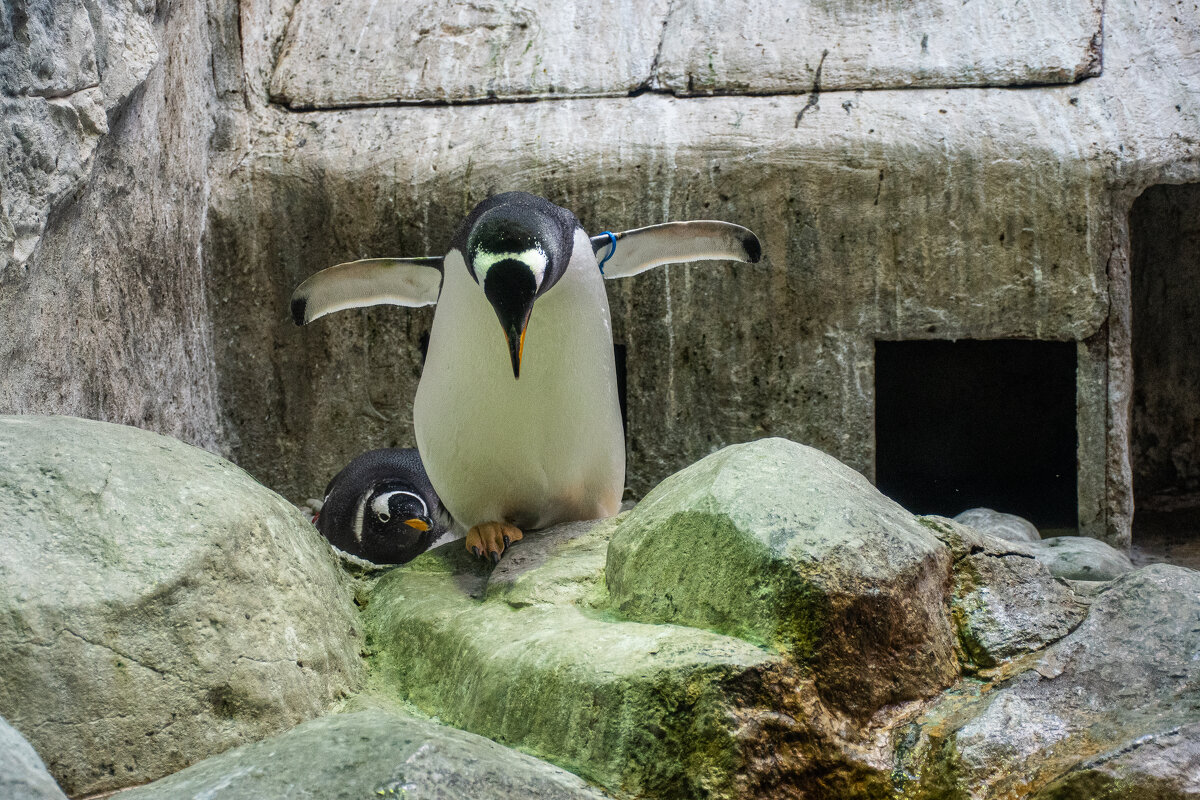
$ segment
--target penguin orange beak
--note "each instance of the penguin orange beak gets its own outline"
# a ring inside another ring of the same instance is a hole
[[[428,531],[430,526],[425,522],[418,518],[413,518],[411,519],[404,520],[404,524],[407,526],[422,532]]]

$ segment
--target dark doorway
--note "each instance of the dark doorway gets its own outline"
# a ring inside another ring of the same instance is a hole
[[[1135,201],[1130,215],[1133,390],[1130,450],[1135,501],[1134,544],[1169,549],[1183,543],[1200,544],[1200,306],[1200,183],[1174,186],[1160,185],[1149,188]]]
[[[967,340],[955,342],[939,341],[876,342],[875,368],[876,422],[876,482],[879,489],[915,513],[953,516],[968,508],[984,506],[1027,518],[1041,529],[1064,533],[1077,527],[1076,343],[1017,340]]]

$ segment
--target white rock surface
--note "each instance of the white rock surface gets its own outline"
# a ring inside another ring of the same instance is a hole
[[[625,94],[650,81],[668,0],[605,0],[593,3],[555,3],[542,0],[520,0],[516,3],[439,1],[416,3],[380,3],[375,0],[298,0],[272,83],[272,97],[297,109],[393,102],[439,102],[565,95]]]
[[[1053,0],[1032,5],[1021,0],[970,1],[954,0],[916,0],[900,3],[865,3],[806,0],[802,2],[760,2],[756,0],[686,0],[673,4],[666,24],[656,78],[657,84],[677,94],[776,93],[916,87],[958,87],[1072,83],[1100,72],[1101,0]]]
[[[9,800],[66,800],[66,796],[56,784],[41,759],[24,737],[5,720],[0,717],[0,796]]]
[[[1100,73],[1101,0],[1053,0],[1032,7],[1019,0],[962,3],[957,0],[924,0],[899,4],[832,4],[815,0],[781,3],[687,0],[683,2],[616,0],[579,4],[537,0],[467,3],[450,0],[412,4],[354,0],[297,0],[272,83],[272,97],[294,108],[316,108],[396,102],[458,102],[488,99],[620,95],[645,87],[679,95],[798,93],[826,90],[1019,85],[1069,83]]]

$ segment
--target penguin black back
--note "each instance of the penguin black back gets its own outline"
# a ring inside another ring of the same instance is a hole
[[[451,521],[430,483],[416,449],[387,448],[367,452],[355,458],[330,481],[326,489],[324,503],[316,521],[317,529],[339,550],[378,564],[400,564],[408,562],[426,550],[448,530]]]

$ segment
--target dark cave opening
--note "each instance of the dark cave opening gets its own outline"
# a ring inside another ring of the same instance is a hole
[[[968,508],[983,506],[1025,517],[1042,529],[1066,533],[1077,527],[1076,343],[1024,340],[963,340],[959,341],[877,341],[875,371],[876,484],[881,491],[915,513],[953,516]]]
[[[1173,540],[1200,541],[1200,404],[1200,184],[1150,186],[1134,203],[1129,217],[1133,379],[1130,442],[1135,508],[1133,541],[1155,540],[1169,548]]]

